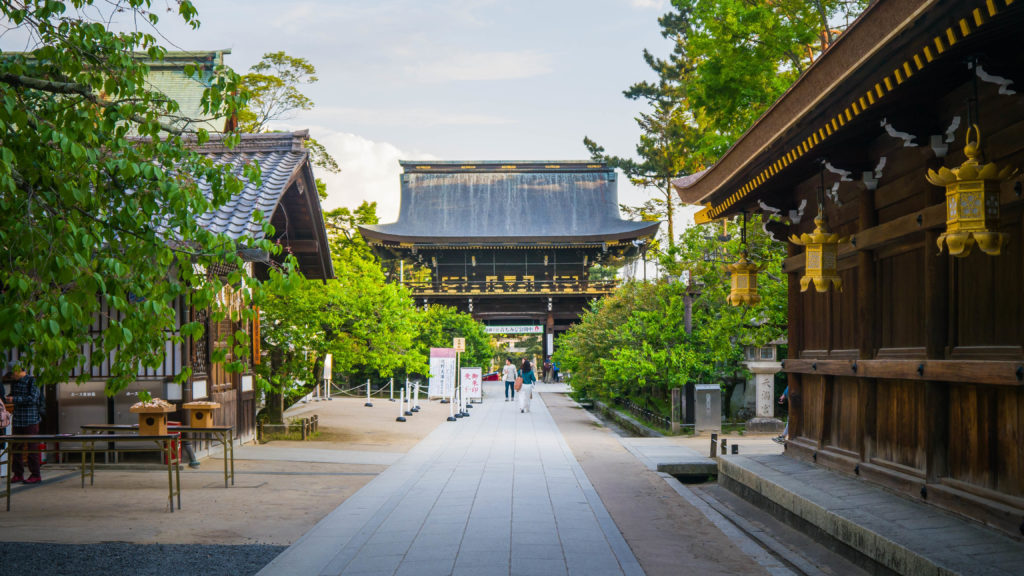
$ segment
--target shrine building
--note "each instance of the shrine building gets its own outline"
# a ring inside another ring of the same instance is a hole
[[[623,220],[619,217],[616,172],[605,164],[584,161],[524,162],[492,161],[402,162],[400,214],[396,223],[360,226],[360,232],[383,262],[398,264],[398,280],[410,288],[419,306],[441,304],[455,307],[492,326],[541,325],[546,335],[563,331],[580,316],[590,300],[612,293],[617,281],[589,279],[594,265],[619,266],[640,255],[657,232],[659,223]]]
[[[707,171],[675,182],[683,202],[704,206],[696,216],[697,223],[759,213],[777,241],[787,243],[789,357],[784,364],[790,391],[790,423],[786,454],[891,488],[912,498],[970,517],[1018,538],[1024,533],[1024,211],[1021,170],[1024,166],[1024,51],[1020,47],[1024,2],[1011,0],[880,0],[873,2],[772,107]]]

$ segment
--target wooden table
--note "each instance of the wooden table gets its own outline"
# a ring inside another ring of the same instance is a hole
[[[205,433],[211,438],[220,442],[224,448],[223,456],[224,468],[225,488],[229,487],[229,478],[230,485],[234,485],[233,428],[229,426],[220,426],[198,427],[168,424],[167,428],[169,433],[186,432],[191,435],[197,433]],[[83,433],[94,432],[137,433],[139,424],[96,424],[80,426]]]
[[[177,507],[181,509],[180,456],[174,452],[174,444],[181,438],[179,433],[169,433],[165,435],[112,434],[70,434],[6,435],[0,436],[0,442],[7,442],[5,450],[9,457],[6,479],[6,510],[10,511],[11,491],[11,481],[13,474],[13,459],[29,453],[58,452],[65,453],[77,451],[81,453],[81,483],[84,490],[87,469],[90,481],[90,485],[94,485],[95,461],[95,452],[110,453],[145,451],[151,451],[155,448],[114,448],[108,447],[96,448],[97,441],[102,444],[117,441],[148,443],[156,443],[156,448],[163,456],[167,466],[169,495],[168,508],[173,514],[176,495]],[[74,442],[81,443],[81,448],[71,449],[57,447],[58,442]],[[38,447],[39,442],[48,442],[44,449]],[[20,449],[15,449],[14,444],[21,444]]]

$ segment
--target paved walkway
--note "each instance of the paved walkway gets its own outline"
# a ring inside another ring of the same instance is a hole
[[[542,400],[535,396],[531,413],[521,414],[515,404],[502,402],[500,386],[485,384],[488,400],[470,410],[472,415],[455,423],[445,422],[402,458],[342,504],[261,571],[260,575],[287,574],[425,576],[436,574],[506,575],[643,575],[643,571],[556,426]]]

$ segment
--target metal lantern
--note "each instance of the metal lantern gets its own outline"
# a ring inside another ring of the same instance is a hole
[[[755,305],[761,301],[757,288],[757,274],[764,268],[749,262],[747,251],[743,251],[739,260],[735,263],[724,267],[731,275],[731,291],[726,300],[735,307],[741,304],[750,306]]]
[[[967,257],[976,244],[983,253],[997,256],[1010,239],[1008,234],[997,232],[1000,214],[1000,184],[1016,175],[1018,170],[1010,165],[1001,168],[994,163],[981,165],[981,136],[977,124],[967,130],[964,152],[967,158],[960,167],[951,169],[943,167],[936,171],[928,169],[927,180],[933,185],[946,187],[947,230],[936,240],[941,253],[944,243],[953,257]],[[971,140],[972,130],[976,139]]]
[[[828,231],[826,226],[822,210],[819,208],[819,215],[813,220],[817,228],[810,234],[793,235],[789,238],[792,243],[806,247],[805,275],[801,279],[801,292],[807,291],[809,284],[813,283],[817,292],[823,293],[829,290],[831,284],[841,291],[842,282],[837,270],[839,244],[848,240]]]

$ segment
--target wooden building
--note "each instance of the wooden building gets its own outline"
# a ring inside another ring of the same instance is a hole
[[[502,325],[525,321],[544,324],[547,334],[565,330],[579,316],[589,300],[608,294],[617,286],[615,281],[590,281],[589,272],[596,264],[618,265],[637,255],[658,231],[659,222],[634,222],[619,218],[616,172],[601,162],[454,162],[402,162],[400,215],[395,223],[360,227],[361,234],[384,261],[400,261],[405,284],[410,287],[420,306],[435,303],[453,306],[491,324]],[[413,281],[414,269],[428,270],[429,279]]]
[[[194,400],[211,400],[222,404],[214,413],[215,423],[235,426],[235,438],[244,443],[254,438],[257,395],[253,383],[250,358],[243,373],[228,373],[221,364],[210,362],[212,348],[220,345],[221,335],[241,329],[252,335],[258,328],[252,324],[225,320],[214,322],[206,310],[192,308],[179,299],[174,306],[178,326],[196,320],[205,323],[205,332],[202,338],[185,337],[179,344],[171,338],[180,336],[180,332],[168,335],[163,363],[156,369],[140,368],[137,380],[112,398],[105,397],[104,388],[110,373],[110,361],[77,369],[73,375],[77,377],[87,370],[87,381],[79,385],[73,381],[59,384],[56,390],[47,392],[48,410],[42,428],[49,433],[78,433],[82,424],[136,422],[137,416],[127,411],[143,389],[156,397],[169,398],[177,405]],[[242,191],[217,210],[196,218],[200,224],[210,230],[236,238],[246,234],[262,239],[263,231],[251,221],[256,210],[268,216],[276,231],[273,240],[297,258],[301,272],[309,279],[328,279],[334,277],[325,227],[308,152],[304,146],[309,131],[291,133],[245,134],[234,149],[223,147],[221,135],[213,135],[209,142],[196,148],[199,152],[240,174],[244,165],[258,160],[262,173],[262,185],[246,182]],[[263,278],[274,263],[267,253],[249,253],[247,273]],[[117,311],[104,306],[91,330],[98,335]],[[192,375],[183,387],[171,383],[187,367],[192,368]],[[221,294],[229,305],[239,305],[240,300],[228,288]],[[6,351],[8,364],[17,362],[18,350]],[[186,414],[180,410],[170,416],[170,420],[183,420]],[[226,277],[230,270],[210,270]],[[229,350],[228,361],[234,360]]]
[[[1024,60],[1020,34],[1024,27],[1024,2],[1018,0],[877,0],[710,170],[676,184],[683,202],[703,205],[698,223],[759,212],[778,241],[814,231],[819,199],[823,197],[825,226],[847,240],[838,245],[836,274],[841,290],[824,275],[801,292],[801,280],[828,265],[830,248],[789,243],[789,358],[783,367],[790,381],[791,416],[787,454],[872,481],[986,523],[1018,537],[1024,534],[1024,208],[1019,167],[1024,167]],[[973,167],[964,149],[969,139],[977,162]]]

